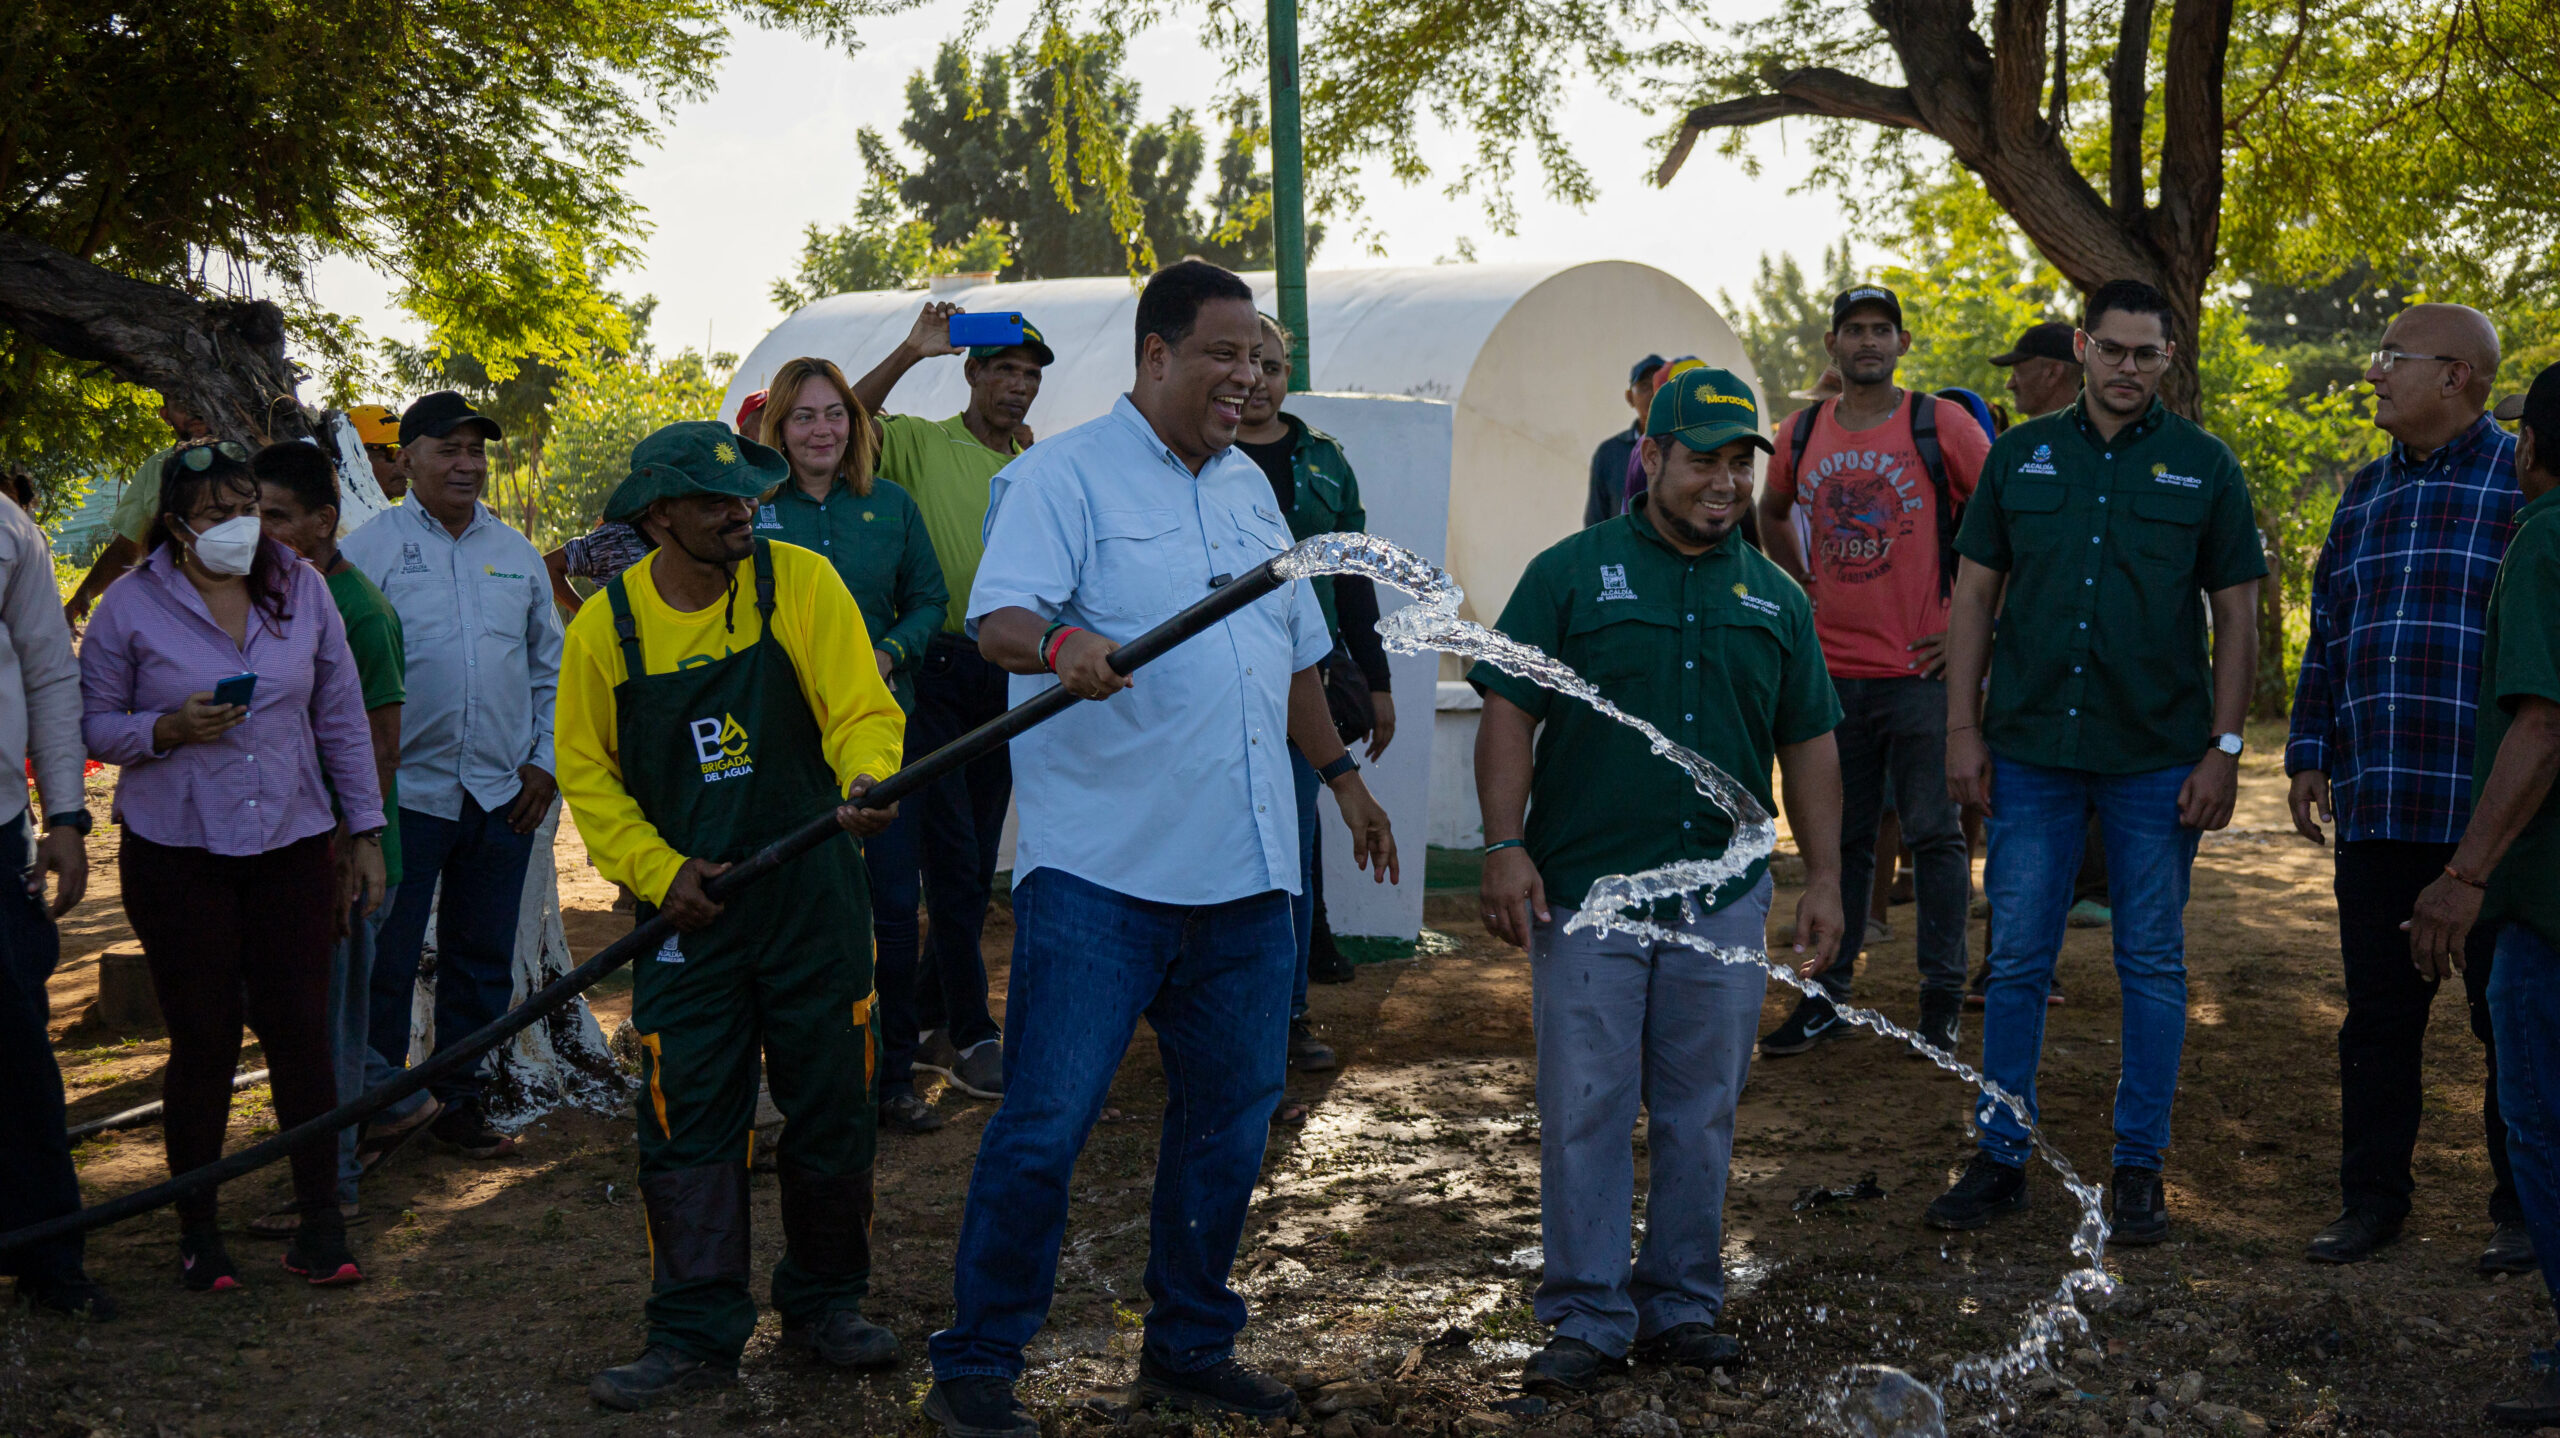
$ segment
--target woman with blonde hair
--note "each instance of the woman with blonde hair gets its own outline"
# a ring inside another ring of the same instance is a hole
[[[756,534],[811,549],[828,558],[862,612],[880,672],[904,711],[914,709],[913,673],[951,602],[920,511],[903,487],[874,475],[878,439],[872,417],[834,363],[805,356],[786,362],[770,379],[767,404],[749,421],[759,432],[750,436],[784,454],[792,475],[759,510]],[[883,1056],[880,1080],[882,1122],[911,1134],[932,1131],[945,1120],[913,1092],[912,1058],[918,1031],[915,994],[919,931],[920,865],[917,806],[906,806],[891,827],[863,844],[872,889]]]

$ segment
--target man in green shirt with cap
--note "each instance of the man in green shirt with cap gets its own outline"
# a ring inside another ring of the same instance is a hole
[[[1714,1328],[1722,1306],[1721,1223],[1737,1101],[1749,1068],[1767,978],[1761,968],[1625,933],[1567,933],[1567,923],[1596,879],[1723,855],[1734,818],[1666,770],[1639,734],[1581,703],[1480,663],[1469,677],[1485,694],[1474,761],[1487,843],[1481,906],[1489,931],[1531,951],[1540,1102],[1544,1269],[1534,1311],[1556,1334],[1523,1372],[1531,1388],[1583,1392],[1636,1349],[1661,1362],[1706,1367],[1735,1361],[1740,1344]],[[1624,514],[1583,530],[1534,558],[1505,606],[1498,629],[1562,659],[1619,706],[1709,759],[1771,808],[1770,765],[1778,761],[1807,883],[1795,917],[1800,971],[1809,976],[1830,963],[1843,927],[1838,850],[1841,780],[1832,732],[1841,714],[1802,589],[1735,532],[1751,504],[1755,452],[1768,450],[1752,391],[1728,371],[1698,368],[1674,377],[1651,400],[1641,455],[1649,484]],[[1772,888],[1763,860],[1698,901],[1679,929],[1705,944],[1762,952]],[[1642,1105],[1651,1112],[1651,1175],[1643,1249],[1629,1268],[1633,1165],[1627,1139]]]
[[[2160,402],[2156,391],[2175,354],[2167,299],[2151,285],[2127,279],[2095,290],[2075,340],[2085,378],[2079,403],[2013,427],[1994,444],[1958,534],[1959,567],[1946,647],[1947,775],[1952,797],[1987,813],[1986,893],[1994,913],[1981,1069],[2034,1112],[2047,999],[2093,804],[2106,847],[2115,963],[2123,995],[2111,1222],[2117,1244],[2157,1244],[2168,1232],[2161,1174],[2187,1016],[2182,914],[2200,833],[2229,824],[2256,655],[2255,596],[2266,569],[2245,477],[2228,447]],[[1960,1179],[1927,1208],[1932,1226],[1969,1230],[2024,1207],[2028,1135],[2007,1107],[1984,1097],[1976,1106],[1981,1143]]]
[[[903,487],[915,499],[951,598],[943,623],[917,668],[910,738],[920,756],[999,716],[1008,706],[1008,679],[965,634],[966,605],[983,549],[992,478],[1033,441],[1026,417],[1054,355],[1035,326],[1025,322],[1020,345],[967,347],[952,346],[947,329],[958,305],[939,301],[925,304],[907,338],[853,387],[863,404],[877,417],[879,475]],[[925,904],[932,916],[919,969],[916,1017],[923,1034],[891,1034],[892,1045],[916,1045],[914,1065],[943,1072],[962,1090],[983,1099],[1001,1096],[1005,1071],[999,1030],[989,1010],[981,939],[1012,782],[1009,754],[1001,747],[916,795]],[[888,394],[909,370],[928,358],[963,354],[969,397],[962,413],[937,422],[884,412]]]
[[[644,1355],[594,1377],[589,1394],[610,1408],[639,1409],[684,1391],[736,1383],[736,1363],[753,1328],[748,1183],[760,1055],[769,1055],[771,1093],[787,1122],[775,1164],[785,1248],[771,1280],[784,1343],[839,1367],[875,1368],[895,1361],[896,1338],[860,1315],[869,1280],[877,1065],[869,892],[856,846],[832,842],[788,863],[757,890],[725,905],[708,898],[704,883],[819,812],[865,838],[887,828],[895,811],[851,804],[898,765],[904,718],[882,680],[860,611],[828,560],[800,547],[754,538],[757,500],[789,476],[783,457],[713,421],[665,426],[634,447],[630,474],[607,501],[606,518],[632,524],[656,546],[578,613],[564,644],[556,744],[561,784],[597,870],[673,920],[677,932],[635,966],[633,1012],[647,1079],[638,1110],[641,1188],[654,1268]]]
[[[2430,983],[2464,968],[2466,938],[2474,925],[2499,927],[2487,994],[2494,1034],[2500,1109],[2507,1122],[2515,1184],[2554,1303],[2560,1303],[2560,1050],[2560,840],[2560,604],[2560,364],[2543,369],[2525,396],[2514,464],[2524,503],[2491,594],[2481,661],[2473,811],[2451,861],[2417,900],[2409,927],[2413,962]],[[2560,1424],[2560,1375],[2545,1367],[2524,1393],[2488,1404],[2492,1420],[2529,1429]]]

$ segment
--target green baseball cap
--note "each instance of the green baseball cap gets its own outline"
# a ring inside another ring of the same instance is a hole
[[[1022,340],[1017,344],[971,346],[967,350],[967,358],[981,360],[989,358],[1014,348],[1022,348],[1033,352],[1043,368],[1055,363],[1055,356],[1038,329],[1026,318],[1022,323]]]
[[[1678,372],[1664,382],[1651,401],[1645,431],[1648,438],[1676,439],[1693,451],[1711,451],[1745,438],[1765,451],[1774,452],[1771,442],[1760,432],[1760,410],[1751,388],[1729,371],[1701,366],[1686,369],[1673,365]]]
[[[757,499],[789,478],[789,464],[777,450],[744,438],[718,421],[686,421],[663,426],[643,439],[632,451],[629,475],[614,489],[605,506],[604,519],[630,524],[656,500],[700,493]]]

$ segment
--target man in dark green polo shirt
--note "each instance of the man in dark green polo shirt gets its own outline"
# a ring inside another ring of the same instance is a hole
[[[1580,1392],[1638,1347],[1661,1362],[1707,1366],[1734,1361],[1740,1344],[1714,1327],[1722,1305],[1721,1222],[1737,1100],[1747,1074],[1765,989],[1764,970],[1626,933],[1567,933],[1566,925],[1596,879],[1723,855],[1733,818],[1683,783],[1636,732],[1575,701],[1480,663],[1469,677],[1485,694],[1474,763],[1487,841],[1481,908],[1490,931],[1531,951],[1542,1135],[1543,1275],[1534,1311],[1556,1334],[1523,1373],[1530,1387]],[[1642,453],[1649,486],[1625,514],[1579,532],[1533,559],[1504,609],[1499,630],[1561,658],[1619,706],[1711,760],[1771,808],[1771,763],[1778,760],[1808,885],[1796,913],[1802,972],[1826,967],[1842,931],[1838,866],[1840,775],[1832,734],[1841,712],[1800,587],[1734,532],[1751,504],[1754,452],[1769,449],[1750,388],[1724,370],[1696,369],[1668,381],[1651,401]],[[1771,889],[1764,859],[1698,901],[1681,932],[1709,945],[1764,951]],[[1648,1221],[1642,1252],[1629,1268],[1633,1166],[1627,1140],[1642,1102],[1652,1113]]]
[[[1948,780],[1953,798],[1987,811],[1986,893],[1994,913],[1982,1070],[2034,1110],[2046,1004],[2092,805],[2108,852],[2114,957],[2123,997],[2111,1222],[2117,1244],[2159,1243],[2168,1230],[2160,1171],[2183,1042],[2186,1002],[2182,913],[2200,832],[2225,827],[2233,810],[2242,724],[2256,664],[2255,590],[2266,569],[2246,482],[2229,448],[2158,401],[2157,389],[2175,354],[2167,299],[2146,283],[2115,280],[2093,293],[2075,341],[2084,371],[2082,399],[2061,411],[2016,425],[1995,443],[1958,535],[1959,566],[1947,640]],[[1927,1209],[1933,1226],[1966,1230],[2025,1207],[2026,1131],[2004,1106],[1979,1102],[1980,1146],[1961,1178]]]
[[[2496,1048],[2498,1089],[2517,1189],[2554,1302],[2560,1303],[2560,1017],[2560,788],[2553,782],[2560,773],[2560,364],[2543,369],[2526,395],[2514,467],[2525,500],[2491,594],[2481,665],[2473,811],[2452,860],[2417,900],[2410,924],[2413,962],[2431,980],[2462,970],[2470,928],[2499,925],[2487,997]],[[2525,1393],[2489,1404],[2491,1419],[2530,1429],[2560,1424],[2560,1374],[2545,1368]]]
[[[908,371],[926,359],[964,354],[949,342],[948,324],[958,305],[938,301],[925,304],[906,339],[854,386],[876,419],[879,475],[904,487],[917,503],[951,597],[948,612],[916,672],[916,701],[907,732],[908,753],[920,757],[994,718],[1008,707],[1008,679],[964,633],[968,599],[981,554],[991,480],[1034,439],[1026,419],[1054,353],[1029,323],[1020,345],[968,348],[962,365],[970,396],[962,413],[940,421],[886,413],[887,395]],[[914,1065],[943,1072],[961,1089],[983,1099],[1001,1096],[1005,1071],[998,1027],[991,1015],[980,943],[1012,781],[1008,753],[1002,746],[916,796],[925,905],[933,917],[920,970],[917,1013],[924,1035],[890,1035],[891,1043],[917,1043]]]

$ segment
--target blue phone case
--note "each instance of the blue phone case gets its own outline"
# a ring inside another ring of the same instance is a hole
[[[952,315],[948,321],[948,339],[953,346],[962,347],[1019,345],[1024,342],[1023,316],[1017,312],[974,314],[965,312]]]
[[[246,706],[250,704],[258,676],[254,673],[244,673],[221,680],[213,690],[214,702],[218,704]]]

